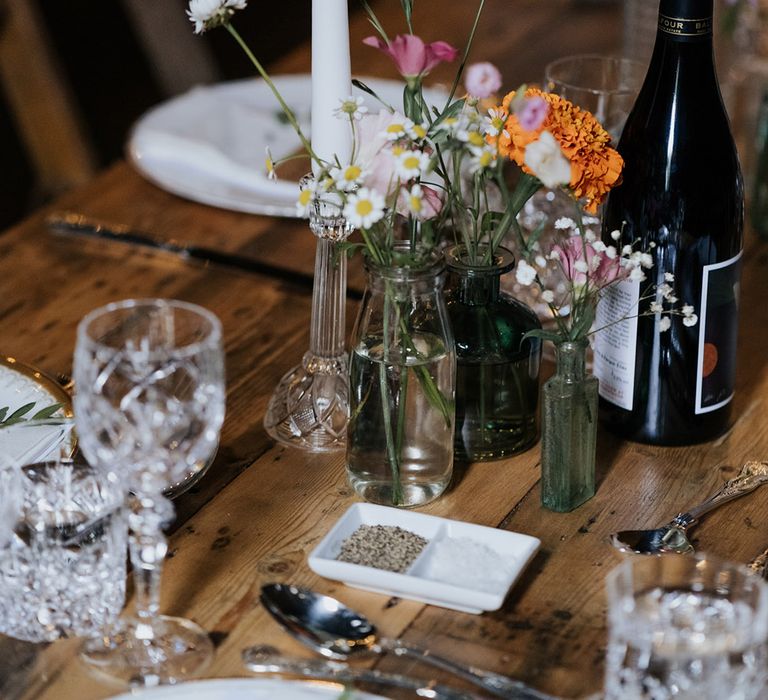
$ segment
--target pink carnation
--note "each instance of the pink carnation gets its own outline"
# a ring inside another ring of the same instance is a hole
[[[427,44],[418,36],[410,34],[397,36],[388,44],[379,37],[371,36],[362,40],[364,44],[377,48],[392,58],[396,65],[399,72],[405,77],[415,77],[424,75],[441,62],[449,62],[455,60],[459,51],[446,42],[438,41]]]
[[[502,77],[500,71],[491,63],[487,62],[473,63],[466,69],[465,78],[465,86],[468,94],[476,98],[485,99],[496,93],[500,88],[502,84]]]

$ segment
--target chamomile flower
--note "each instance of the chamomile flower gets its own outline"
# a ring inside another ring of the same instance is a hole
[[[375,190],[367,188],[361,188],[348,198],[343,211],[343,215],[351,225],[357,228],[369,228],[375,223],[383,218],[385,211],[385,201],[383,196]]]
[[[340,168],[331,168],[329,174],[338,190],[346,192],[354,190],[360,185],[366,174],[360,166],[354,163]]]
[[[397,141],[408,136],[408,132],[415,126],[411,120],[406,118],[401,121],[392,122],[385,129],[384,134],[387,140],[392,141]]]
[[[467,144],[470,150],[477,151],[482,150],[486,145],[485,139],[482,133],[475,129],[462,129],[456,133],[456,137],[461,141]]]
[[[412,139],[416,141],[422,141],[427,137],[429,128],[429,124],[416,124],[410,121],[410,127],[406,123],[408,136]]]
[[[247,0],[190,0],[189,4],[189,8],[186,13],[191,22],[195,24],[194,33],[201,34],[205,31],[227,23],[236,10],[242,9],[246,8]]]
[[[497,158],[497,151],[493,148],[489,147],[485,147],[471,154],[469,161],[469,170],[472,175],[493,166],[496,162]]]
[[[485,134],[492,137],[500,136],[503,132],[508,115],[505,110],[501,109],[488,109],[488,115],[485,121]]]
[[[334,110],[334,115],[341,119],[348,119],[358,121],[362,119],[363,115],[368,112],[368,108],[364,105],[364,101],[363,97],[357,97],[352,96],[340,101],[340,106]]]
[[[410,151],[408,150],[403,152],[397,157],[396,168],[397,175],[404,181],[419,177],[427,173],[431,168],[431,161],[430,156],[421,151]]]
[[[267,145],[266,149],[265,162],[265,166],[268,178],[268,179],[273,180],[277,180],[277,175],[275,170],[275,166],[274,159],[270,149]]]
[[[296,212],[299,217],[304,217],[308,216],[310,206],[317,190],[317,188],[315,180],[311,180],[304,186],[300,190],[299,196],[296,202]]]

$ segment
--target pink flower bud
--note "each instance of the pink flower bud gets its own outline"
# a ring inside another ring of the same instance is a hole
[[[488,98],[499,90],[502,84],[502,77],[500,71],[491,63],[487,62],[473,63],[466,69],[465,78],[465,86],[467,91],[471,96],[482,99]]]

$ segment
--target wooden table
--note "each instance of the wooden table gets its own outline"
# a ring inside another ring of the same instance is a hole
[[[227,412],[219,453],[211,470],[192,491],[179,498],[162,591],[162,611],[191,617],[211,632],[218,651],[210,676],[244,675],[239,651],[247,645],[270,642],[290,654],[308,653],[278,628],[258,602],[260,585],[276,581],[305,585],[336,596],[371,617],[383,633],[522,679],[540,689],[573,698],[601,688],[606,637],[604,577],[622,558],[608,543],[608,535],[617,529],[657,525],[712,492],[746,460],[768,455],[768,363],[768,305],[764,301],[768,247],[749,239],[745,255],[739,373],[732,431],[717,441],[690,448],[657,448],[622,442],[603,432],[599,436],[598,495],[572,514],[553,514],[539,505],[539,446],[516,458],[457,469],[450,492],[422,511],[539,536],[542,548],[499,611],[476,616],[358,591],[311,574],[305,556],[355,498],[345,482],[343,455],[310,455],[274,445],[261,427],[266,403],[279,378],[307,349],[311,286],[283,281],[279,276],[247,275],[159,260],[111,245],[51,237],[43,222],[49,211],[68,209],[175,238],[251,255],[278,267],[311,275],[314,242],[304,222],[238,214],[203,206],[172,196],[144,181],[126,163],[118,163],[92,182],[4,233],[0,240],[0,333],[2,351],[54,373],[70,371],[77,321],[93,307],[126,297],[167,296],[203,304],[219,315],[224,325],[228,381]],[[618,4],[530,0],[488,0],[474,55],[495,61],[504,69],[509,87],[539,77],[546,60],[585,49],[606,53],[619,47],[620,21]],[[98,700],[118,691],[92,680],[76,659],[76,641],[37,647],[5,639],[0,642],[0,697],[48,700]],[[768,498],[759,492],[709,516],[696,532],[699,548],[745,563],[765,547]],[[419,1],[416,27],[426,27],[425,35],[461,44],[472,3]],[[353,63],[359,74],[394,75],[374,50],[361,46],[359,39],[369,33],[365,19],[358,15],[352,25]],[[274,68],[279,71],[308,71],[308,47],[303,46]],[[401,660],[378,659],[378,668],[416,674],[429,672]],[[399,2],[378,2],[388,27],[399,27]],[[357,262],[351,274],[353,287],[362,282]]]

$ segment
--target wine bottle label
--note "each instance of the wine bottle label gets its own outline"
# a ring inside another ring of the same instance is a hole
[[[703,266],[702,295],[699,310],[699,333],[698,364],[695,413],[700,414],[716,410],[727,404],[733,397],[735,385],[736,353],[741,253],[724,262]]]
[[[700,37],[708,37],[712,35],[713,25],[712,16],[695,19],[672,17],[661,14],[659,16],[658,28],[660,32],[677,37],[689,38]]]
[[[597,307],[595,326],[600,331],[595,334],[593,372],[599,381],[599,394],[607,400],[627,410],[632,410],[634,391],[635,363],[637,331],[638,322],[637,315],[640,290],[640,283],[632,280],[624,280],[611,286],[603,295]]]

